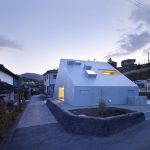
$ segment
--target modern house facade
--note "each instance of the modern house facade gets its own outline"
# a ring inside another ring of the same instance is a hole
[[[98,104],[100,100],[104,100],[107,104],[127,104],[128,102],[128,97],[138,97],[138,88],[136,84],[131,81],[117,70],[108,63],[103,62],[89,61],[77,60],[65,59],[61,59],[58,71],[53,98],[61,100],[73,106],[91,106],[98,105]]]
[[[57,75],[57,71],[59,70],[54,69],[53,70],[49,70],[45,73],[43,74],[44,78],[44,91],[47,96],[52,97],[53,95],[55,84]]]

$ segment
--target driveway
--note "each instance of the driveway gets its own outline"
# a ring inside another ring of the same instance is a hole
[[[61,126],[55,119],[44,103],[40,100],[39,96],[34,96],[25,111],[18,125],[18,127],[8,147],[8,150],[149,150],[150,148],[150,121],[146,121],[138,125],[128,129],[118,134],[108,137],[99,137],[89,136],[70,134],[64,131],[64,130]]]

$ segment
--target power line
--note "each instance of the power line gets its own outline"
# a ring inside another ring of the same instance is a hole
[[[128,1],[136,6],[141,9],[148,13],[150,13],[150,8],[146,7],[145,4],[144,5],[141,1],[140,3],[138,0],[131,1],[133,0],[128,0]]]

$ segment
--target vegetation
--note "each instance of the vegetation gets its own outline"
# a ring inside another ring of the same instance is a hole
[[[133,81],[138,80],[143,80],[150,79],[150,68],[145,69],[147,68],[139,70],[132,72],[130,72],[125,74],[129,79]]]
[[[100,97],[98,105],[100,111],[103,112],[104,112],[104,111],[106,107],[106,101],[102,98],[103,96],[103,90],[101,88],[100,91],[99,97]]]
[[[13,101],[10,101],[6,102],[2,100],[0,100],[0,142],[1,142],[9,130],[9,129],[17,118],[18,118],[19,114],[23,111],[25,105],[24,104],[14,105]]]
[[[98,106],[100,110],[100,111],[104,111],[106,107],[106,103],[105,100],[101,99],[99,102]]]

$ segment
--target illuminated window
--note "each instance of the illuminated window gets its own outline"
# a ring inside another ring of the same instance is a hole
[[[58,91],[59,93],[58,94],[60,95],[58,95],[60,100],[64,101],[64,87],[62,86],[60,86],[58,90],[60,91]]]
[[[119,71],[115,70],[100,70],[100,73],[106,75],[119,75],[121,73]]]

